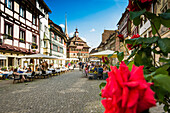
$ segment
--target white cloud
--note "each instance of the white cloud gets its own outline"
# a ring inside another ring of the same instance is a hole
[[[94,32],[96,30],[94,28],[90,30],[90,32]]]
[[[71,32],[70,34],[69,32],[69,36],[72,37],[73,37],[74,33],[75,32]]]
[[[62,28],[65,28],[65,25],[63,24],[58,25]]]

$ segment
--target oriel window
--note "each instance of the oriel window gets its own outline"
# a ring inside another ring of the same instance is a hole
[[[5,2],[6,6],[10,9],[12,9],[12,0],[5,0]]]

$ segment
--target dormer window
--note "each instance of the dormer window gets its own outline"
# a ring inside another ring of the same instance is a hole
[[[6,6],[10,9],[12,9],[12,0],[5,0],[5,2]]]

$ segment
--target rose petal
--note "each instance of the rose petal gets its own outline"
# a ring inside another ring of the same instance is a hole
[[[129,89],[126,87],[123,88],[122,101],[122,107],[124,108],[127,102],[129,94]]]
[[[131,89],[130,92],[127,105],[128,108],[134,107],[135,104],[137,104],[139,97],[139,92],[137,88],[133,89]]]

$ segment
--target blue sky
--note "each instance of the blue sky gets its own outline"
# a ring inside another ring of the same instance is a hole
[[[104,30],[105,29],[109,30],[113,30],[117,29],[117,24],[121,16],[128,4],[128,0],[44,0],[49,7],[52,11],[50,15],[50,19],[52,19],[56,24],[60,25],[65,24],[65,14],[67,11],[67,14],[68,32],[70,36],[75,32],[76,25],[79,31],[79,36],[83,38],[91,48],[97,47],[100,43],[102,38],[102,34]]]

